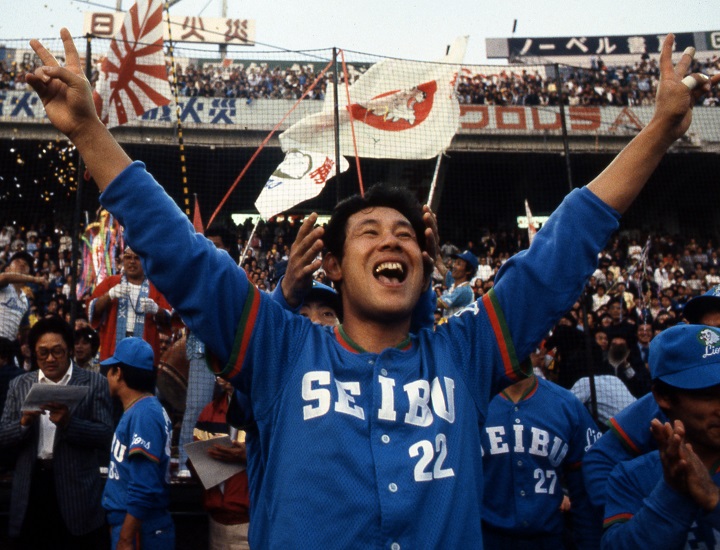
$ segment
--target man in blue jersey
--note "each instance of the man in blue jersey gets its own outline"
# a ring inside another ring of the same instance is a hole
[[[641,548],[665,549],[684,548],[717,548],[720,543],[720,432],[720,329],[710,326],[681,324],[661,332],[651,343],[650,359],[654,399],[667,418],[667,423],[654,419],[650,425],[659,449],[631,461],[619,464],[612,472],[608,484],[602,545],[607,549]]]
[[[655,440],[651,435],[649,428],[651,421],[657,419],[664,423],[667,419],[651,393],[633,403],[608,421],[609,430],[588,452],[583,463],[583,474],[588,492],[593,504],[600,507],[604,505],[609,474],[618,463],[631,460],[657,448]],[[720,286],[716,286],[703,295],[694,298],[686,304],[683,314],[688,323],[720,327]]]
[[[112,356],[100,364],[108,369],[107,377],[111,395],[119,399],[123,406],[124,412],[116,429],[112,443],[107,481],[102,500],[111,530],[112,548],[116,550],[137,548],[160,550],[174,547],[175,534],[173,521],[168,511],[169,499],[169,466],[172,426],[169,417],[154,394],[156,377],[152,347],[141,338],[129,337],[119,342]]]
[[[570,499],[575,543],[580,550],[597,548],[601,534],[601,525],[585,491],[580,467],[586,451],[600,435],[596,424],[581,402],[569,391],[551,382],[533,375],[505,389],[490,402],[487,419],[481,433],[485,486],[483,509],[483,537],[487,548],[540,549],[562,549],[564,522],[561,506],[564,494],[563,487],[567,487]]]
[[[63,68],[37,40],[30,43],[45,65],[26,78],[42,99],[49,120],[75,143],[102,193],[101,201],[126,228],[126,239],[141,256],[149,276],[215,357],[214,370],[250,398],[258,432],[247,442],[252,516],[249,538],[253,549],[272,547],[345,548],[483,547],[480,525],[483,480],[479,434],[491,397],[526,375],[519,363],[579,296],[607,240],[618,226],[617,218],[638,195],[669,146],[689,128],[693,102],[720,77],[685,76],[694,52],[687,51],[674,69],[671,59],[673,35],[665,39],[661,61],[662,71],[655,116],[605,171],[586,187],[572,191],[538,233],[530,248],[505,262],[491,291],[435,331],[426,330],[410,335],[412,313],[429,281],[433,262],[424,237],[434,232],[425,226],[430,216],[407,191],[382,187],[343,201],[335,210],[326,230],[312,227],[316,214],[300,229],[311,237],[307,255],[314,258],[325,247],[323,268],[342,298],[343,324],[324,328],[290,313],[252,286],[232,261],[194,231],[186,216],[138,162],[133,163],[98,119],[76,49],[67,30],[61,30],[68,66]]]

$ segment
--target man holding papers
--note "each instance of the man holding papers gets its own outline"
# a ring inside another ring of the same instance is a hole
[[[110,446],[113,431],[108,383],[104,376],[75,367],[70,358],[73,347],[73,333],[69,325],[59,318],[46,318],[37,322],[28,334],[34,364],[39,368],[14,379],[10,386],[0,424],[0,453],[14,453],[17,457],[13,480],[9,532],[20,548],[99,548],[107,537],[103,511],[100,505],[103,486],[99,471],[99,457],[105,457]],[[46,403],[39,410],[25,410],[25,398],[35,384],[51,386],[57,401]],[[63,402],[63,387],[67,387],[68,393],[80,385],[88,388],[86,395],[73,407],[70,400]]]

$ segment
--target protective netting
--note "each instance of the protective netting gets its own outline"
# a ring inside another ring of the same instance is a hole
[[[226,58],[210,47],[166,46],[165,64],[179,102],[151,109],[141,117],[113,130],[132,158],[141,160],[191,218],[197,203],[204,226],[212,219],[237,231],[239,250],[251,254],[256,264],[248,269],[264,288],[271,289],[278,280],[267,268],[267,258],[282,260],[303,216],[314,210],[325,216],[340,199],[382,180],[410,188],[437,212],[446,261],[456,251],[471,250],[482,266],[472,284],[477,296],[489,290],[496,269],[511,255],[528,246],[526,201],[538,227],[570,190],[590,182],[630,138],[651,120],[658,76],[657,59],[640,60],[632,67],[602,67],[591,70],[552,65],[488,66],[400,60],[344,51],[265,52],[228,48]],[[682,304],[720,282],[717,174],[720,167],[720,112],[717,92],[695,108],[690,132],[673,146],[611,242],[577,312],[565,321],[575,329],[579,323],[591,339],[561,327],[535,359],[548,376],[570,387],[588,367],[617,370],[632,358],[634,370],[646,368],[637,361],[638,328],[646,320],[655,332],[682,318]],[[39,266],[52,278],[58,261],[59,237],[72,231],[80,163],[73,148],[53,131],[37,98],[24,84],[20,75],[38,64],[26,42],[6,41],[0,104],[0,220],[3,228],[3,259],[17,246],[40,252]],[[81,232],[96,219],[97,194],[91,181],[86,183],[79,205]],[[89,46],[93,84],[110,41],[76,39],[83,58]],[[612,326],[623,325],[628,356],[619,362],[623,349],[597,335],[602,324]],[[719,71],[718,60],[700,59],[696,68],[710,74]],[[622,300],[625,308],[615,312],[598,293]],[[45,40],[45,45],[61,59],[62,46],[58,40]],[[264,188],[269,193],[264,199],[262,221],[255,204]],[[562,85],[565,103],[559,106],[558,87]],[[345,172],[332,178],[337,162]],[[32,244],[27,232],[39,233]]]

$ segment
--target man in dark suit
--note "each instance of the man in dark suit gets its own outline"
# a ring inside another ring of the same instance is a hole
[[[19,548],[53,548],[94,549],[108,546],[101,499],[103,484],[99,471],[99,456],[108,456],[113,432],[109,391],[107,381],[104,376],[75,367],[70,358],[73,347],[73,334],[69,325],[59,318],[47,318],[36,322],[29,334],[29,343],[37,370],[19,376],[11,382],[0,424],[0,452],[14,453],[17,457],[13,480],[9,527],[10,536],[17,542]],[[31,387],[38,384],[86,386],[90,389],[81,402],[71,409],[61,403],[46,403],[41,411],[21,411],[22,405]]]

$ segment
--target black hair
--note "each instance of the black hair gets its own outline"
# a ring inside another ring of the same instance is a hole
[[[214,236],[219,237],[231,257],[237,263],[239,260],[239,251],[236,233],[224,225],[218,224],[214,224],[205,230],[204,236],[209,237]]]
[[[28,342],[33,358],[35,358],[35,348],[38,341],[43,334],[51,333],[61,335],[68,349],[68,354],[72,353],[74,341],[72,329],[68,323],[58,316],[43,317],[35,323],[29,331]]]
[[[155,368],[150,370],[133,367],[123,363],[117,363],[110,366],[109,370],[114,372],[117,368],[121,370],[125,384],[131,389],[142,392],[155,393],[157,373]]]
[[[395,187],[383,183],[379,183],[372,186],[364,195],[353,195],[337,204],[326,227],[323,239],[327,251],[341,261],[343,256],[346,237],[347,222],[350,217],[358,212],[376,207],[387,207],[398,211],[409,221],[415,232],[418,243],[422,251],[426,251],[426,244],[424,236],[425,226],[421,204],[413,194],[405,188]]]
[[[8,265],[16,260],[20,260],[24,262],[28,265],[29,269],[29,274],[34,276],[34,259],[28,252],[24,251],[18,251],[12,255],[8,264]]]
[[[83,327],[76,330],[74,334],[74,341],[76,342],[81,339],[87,340],[90,344],[93,355],[97,353],[100,345],[99,336],[96,331],[89,327]]]

